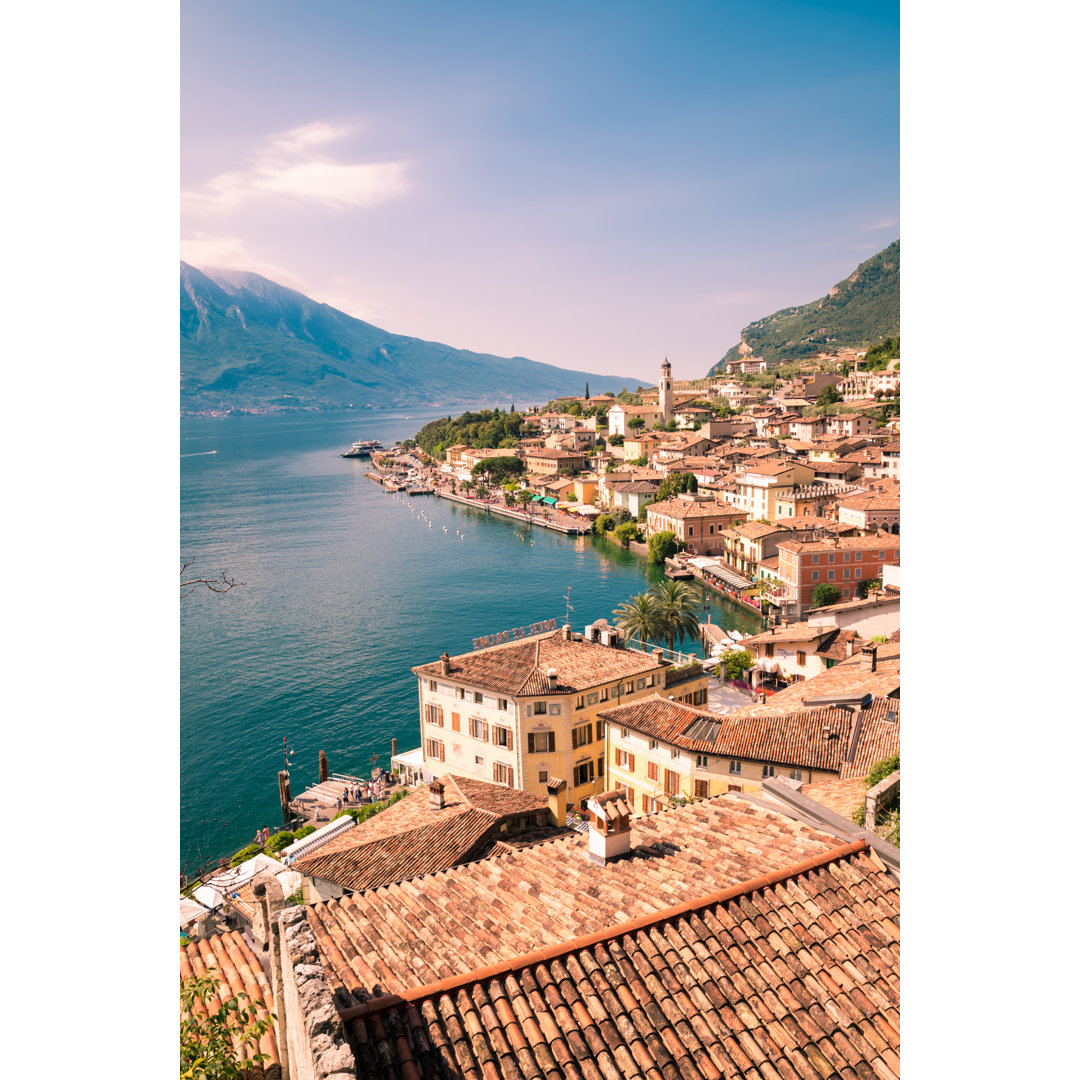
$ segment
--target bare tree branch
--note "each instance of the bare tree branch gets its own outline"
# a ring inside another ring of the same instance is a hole
[[[191,557],[183,563],[180,571],[181,577],[180,588],[187,591],[181,591],[181,598],[188,596],[200,585],[206,586],[211,592],[224,593],[245,583],[228,577],[224,569],[214,578],[194,578],[184,579],[185,572],[193,565],[195,558]]]

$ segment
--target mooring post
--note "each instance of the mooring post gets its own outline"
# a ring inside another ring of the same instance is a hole
[[[291,801],[291,797],[289,775],[286,770],[280,770],[278,774],[279,786],[279,793],[282,810],[286,812]]]
[[[391,744],[391,758],[396,757],[397,753],[397,739],[392,737]]]
[[[328,760],[325,751],[319,750],[319,784],[328,780],[329,776]]]

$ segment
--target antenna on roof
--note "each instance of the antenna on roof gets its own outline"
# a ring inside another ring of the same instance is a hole
[[[568,586],[567,593],[563,598],[566,602],[566,625],[570,626],[570,616],[574,609],[570,602],[570,594],[572,586]]]

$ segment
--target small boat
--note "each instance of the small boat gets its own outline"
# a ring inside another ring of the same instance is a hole
[[[344,452],[339,456],[346,458],[353,458],[370,457],[373,452],[380,452],[384,449],[378,440],[359,440],[354,442],[348,451]]]

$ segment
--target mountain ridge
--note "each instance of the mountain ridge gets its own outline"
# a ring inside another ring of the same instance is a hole
[[[826,295],[802,305],[784,308],[751,323],[741,331],[739,344],[731,347],[709,371],[709,376],[723,374],[725,363],[752,355],[763,358],[770,364],[801,359],[839,348],[865,348],[900,334],[899,303],[900,240],[898,239],[858,266],[852,273],[832,287]]]
[[[205,271],[180,261],[181,401],[182,412],[319,410],[368,405],[378,407],[504,404],[509,401],[532,402],[582,392],[587,381],[614,390],[641,385],[639,378],[565,369],[519,357],[500,357],[384,330],[250,271]]]

